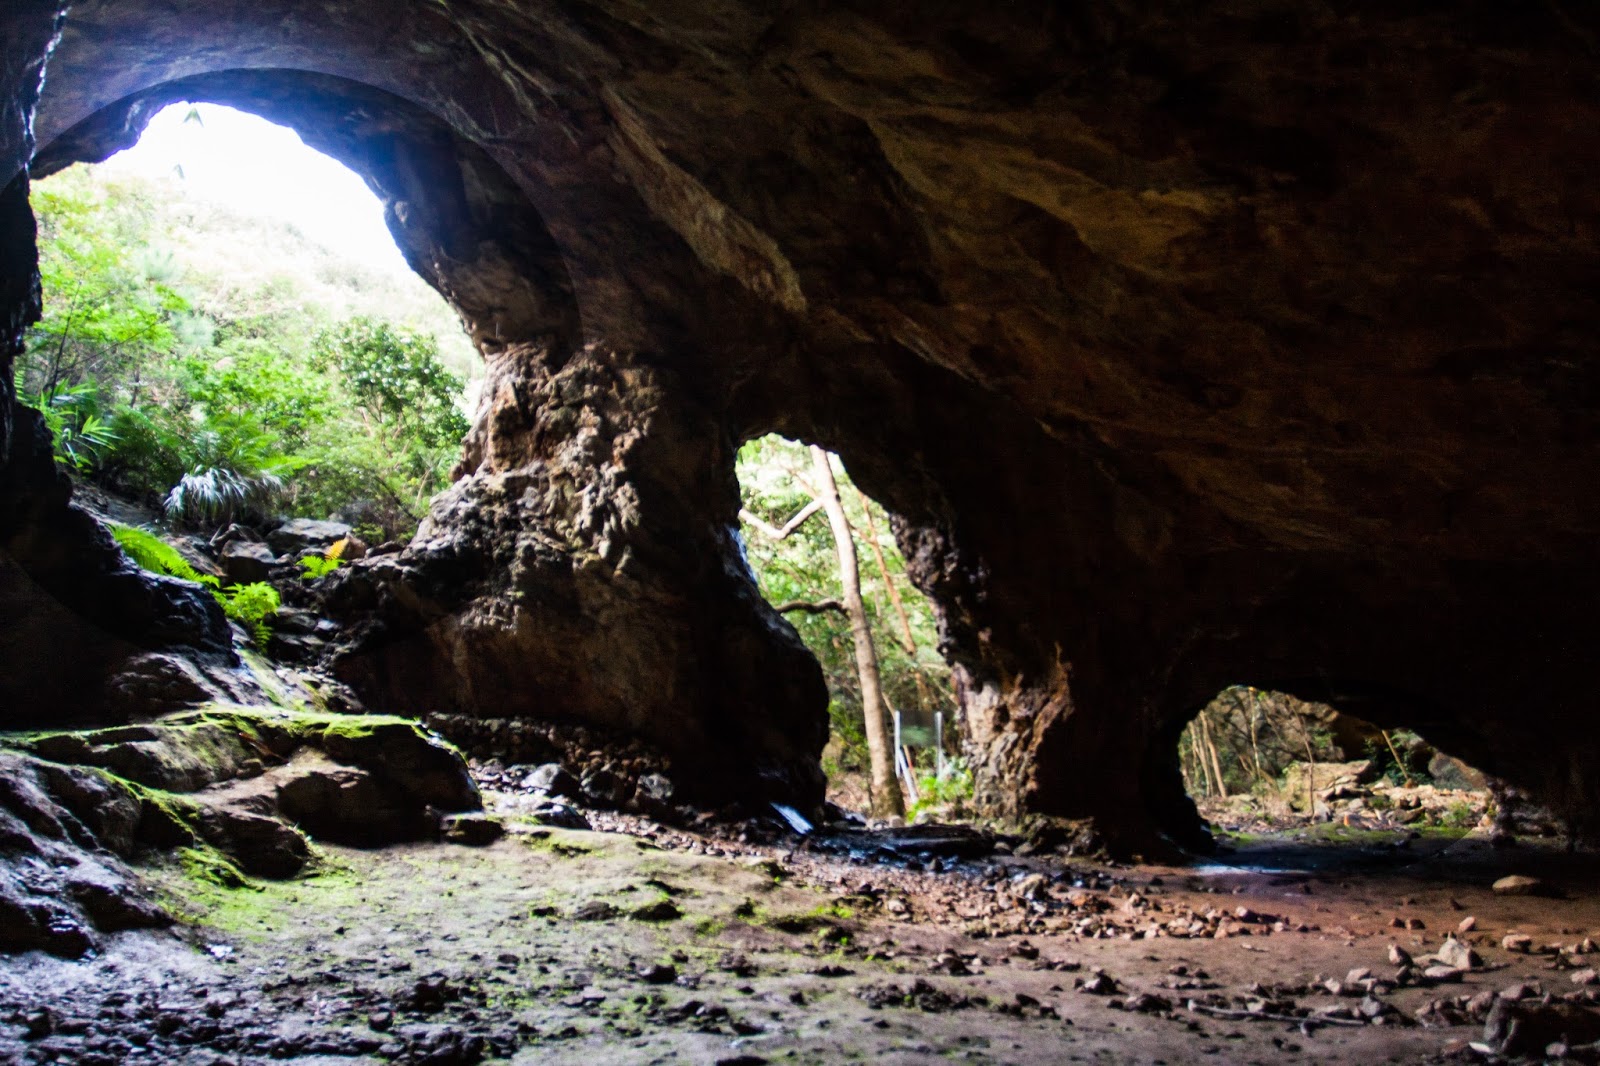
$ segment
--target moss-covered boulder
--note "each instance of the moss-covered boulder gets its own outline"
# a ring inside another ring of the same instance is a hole
[[[438,838],[443,815],[482,810],[481,800],[460,751],[411,720],[385,716],[350,716],[218,704],[140,724],[95,730],[0,734],[0,951],[44,950],[75,957],[95,948],[97,933],[168,923],[170,919],[139,890],[137,878],[123,861],[176,852],[183,863],[222,883],[296,876],[315,859],[310,837],[361,847]]]

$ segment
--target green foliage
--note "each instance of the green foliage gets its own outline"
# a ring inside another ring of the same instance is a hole
[[[1425,766],[1412,757],[1418,749],[1429,750],[1420,736],[1410,730],[1398,729],[1389,731],[1387,743],[1380,739],[1369,739],[1364,746],[1364,753],[1372,763],[1375,776],[1392,785],[1426,783],[1431,780]],[[1404,764],[1397,760],[1397,754]]]
[[[931,771],[920,776],[918,780],[919,801],[907,812],[908,819],[913,820],[923,811],[936,808],[959,807],[972,799],[974,792],[973,776],[965,760],[957,755],[947,760],[943,776]]]
[[[111,532],[129,558],[145,570],[202,585],[214,589],[218,586],[217,578],[200,574],[174,547],[150,531],[118,523],[108,523]]]
[[[258,647],[264,647],[270,636],[270,621],[277,613],[281,605],[280,595],[272,586],[263,582],[231,586],[219,594],[225,612],[230,619],[239,623],[249,632]]]
[[[39,410],[52,437],[56,459],[80,472],[89,471],[100,458],[114,448],[118,441],[117,433],[100,412],[98,389],[91,383],[72,385],[59,383],[46,391],[30,397],[19,393],[20,402]]]
[[[315,344],[319,356],[342,373],[347,386],[374,420],[402,426],[404,439],[429,448],[458,444],[470,426],[456,404],[464,384],[440,363],[435,338],[402,327],[359,316],[319,335]]]
[[[118,523],[108,523],[111,532],[129,558],[145,570],[201,585],[209,589],[222,607],[227,617],[243,626],[258,646],[264,646],[270,636],[270,621],[281,607],[281,599],[277,591],[268,584],[259,582],[222,588],[217,578],[199,573],[174,547],[152,532]]]
[[[312,555],[301,558],[300,563],[305,579],[316,580],[327,576],[337,570],[342,564],[342,560],[337,558],[328,558],[321,556]]]
[[[24,389],[29,393],[53,395],[60,386],[117,379],[127,375],[141,358],[170,348],[174,340],[172,322],[189,309],[186,301],[150,271],[151,262],[139,255],[143,242],[127,239],[148,221],[140,207],[119,188],[72,179],[35,187],[34,204],[40,219],[40,273],[47,297],[43,319],[30,331],[24,361]]]
[[[446,364],[461,365],[470,346],[457,328],[448,358],[432,336],[455,322],[442,301],[419,299],[420,280],[408,275],[410,289],[334,259],[287,227],[231,216],[154,182],[114,177],[93,168],[74,168],[34,186],[34,205],[40,221],[46,312],[18,363],[18,391],[42,408],[63,462],[110,488],[165,506],[169,521],[198,526],[277,513],[322,518],[341,513],[380,540],[403,538],[416,526],[429,498],[443,488],[468,423],[461,411],[463,380]]]
[[[938,632],[931,606],[906,576],[904,560],[893,538],[887,513],[857,490],[847,473],[835,470],[840,493],[855,536],[863,598],[866,605],[886,699],[894,708],[954,716],[948,665],[937,652]],[[741,529],[747,560],[763,595],[770,603],[814,602],[842,597],[837,555],[826,515],[818,512],[781,541],[774,541],[749,521]],[[847,770],[867,766],[859,680],[848,618],[840,612],[792,613],[784,615],[821,664],[831,695],[829,710],[832,732],[842,745],[837,768]],[[768,525],[780,528],[812,501],[810,456],[805,446],[773,435],[744,444],[736,461],[744,510]],[[907,651],[904,629],[871,545],[870,529],[875,532],[889,578],[905,609],[914,641]]]
[[[1309,755],[1320,763],[1339,761],[1342,757],[1323,719],[1330,709],[1307,703],[1289,694],[1236,684],[1222,691],[1180,735],[1178,746],[1180,765],[1191,795],[1215,796],[1217,771],[1221,771],[1222,785],[1230,795],[1258,791],[1275,792],[1280,780],[1290,765],[1306,761]]]

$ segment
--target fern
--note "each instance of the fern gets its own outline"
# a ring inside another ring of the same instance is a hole
[[[176,549],[156,535],[146,530],[117,523],[109,523],[112,534],[129,558],[145,570],[191,582],[216,590],[219,584],[217,578],[199,573]]]
[[[226,616],[244,627],[258,647],[264,647],[270,636],[269,620],[275,616],[281,605],[279,593],[270,584],[259,582],[220,589],[218,579],[198,572],[168,543],[149,531],[117,523],[109,523],[112,534],[129,558],[145,570],[198,584],[209,589],[222,607]]]
[[[308,580],[317,580],[325,577],[337,570],[343,563],[343,557],[349,545],[349,538],[341,538],[331,544],[322,556],[308,555],[300,560],[304,578]]]
[[[323,578],[337,570],[342,564],[340,559],[312,555],[304,557],[300,561],[304,578],[310,580],[315,580]]]
[[[270,637],[270,628],[268,620],[275,616],[281,605],[281,599],[276,589],[263,581],[249,584],[234,586],[220,593],[219,598],[229,618],[240,623],[252,636],[254,643],[259,647],[264,647]]]

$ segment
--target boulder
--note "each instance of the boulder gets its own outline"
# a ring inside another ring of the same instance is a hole
[[[361,716],[335,717],[315,736],[315,743],[336,761],[367,770],[382,783],[412,804],[432,806],[442,812],[453,813],[480,810],[483,804],[461,752],[414,722],[402,719]]]
[[[124,662],[106,681],[104,703],[122,719],[154,716],[224,698],[229,695],[189,657],[175,652],[150,652],[135,655]]]
[[[306,837],[293,827],[274,817],[229,807],[202,809],[197,818],[202,838],[232,859],[247,875],[279,879],[289,878],[300,872],[312,857]]]
[[[79,916],[59,904],[17,891],[15,887],[0,881],[0,952],[16,952],[41,950],[66,958],[79,958],[95,948],[96,941]]]
[[[531,813],[540,824],[558,828],[581,830],[590,830],[593,826],[582,813],[569,805],[552,800],[546,800],[532,807]]]
[[[563,767],[555,763],[547,763],[537,767],[524,778],[524,787],[556,797],[576,798],[583,793],[579,781]]]
[[[1437,786],[1441,788],[1458,790],[1483,790],[1489,786],[1486,775],[1457,758],[1443,753],[1437,753],[1428,761],[1427,772]]]
[[[431,838],[437,832],[437,821],[430,819],[423,804],[408,801],[386,788],[373,773],[351,767],[335,766],[324,762],[304,768],[298,775],[279,786],[277,797],[278,810],[319,840],[364,847]]]
[[[350,537],[352,533],[351,527],[345,523],[298,518],[289,520],[267,535],[267,542],[278,554],[298,558],[306,554],[323,554],[336,542]]]
[[[85,769],[40,762],[37,767],[39,778],[54,800],[63,806],[90,831],[98,842],[117,855],[127,857],[132,854],[141,817],[141,802],[117,779]]]
[[[1371,782],[1375,776],[1372,760],[1357,760],[1343,763],[1316,763],[1298,762],[1290,764],[1284,772],[1282,790],[1292,804],[1297,800],[1303,802],[1307,792],[1309,778],[1311,789],[1319,794],[1338,789],[1350,789]]]
[[[240,539],[230,541],[223,547],[220,557],[221,570],[231,584],[245,584],[268,581],[273,568],[279,565],[283,560],[265,543]]]
[[[441,839],[448,843],[470,846],[486,846],[500,839],[505,833],[504,825],[499,820],[480,814],[456,814],[443,817],[441,825]]]

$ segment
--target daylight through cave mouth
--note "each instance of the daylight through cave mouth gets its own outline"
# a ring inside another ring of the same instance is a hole
[[[944,819],[970,816],[971,780],[961,756],[958,720],[949,667],[937,650],[937,624],[931,603],[910,581],[886,511],[857,486],[834,454],[772,434],[746,443],[739,451],[737,467],[741,491],[741,536],[744,559],[763,597],[793,627],[821,667],[828,687],[829,740],[821,755],[831,803],[862,814],[927,814]],[[868,720],[864,693],[877,693],[878,722]]]
[[[1437,747],[1411,729],[1383,727],[1351,713],[1283,692],[1243,685],[1227,686],[1192,718],[1178,739],[1177,757],[1186,790],[1221,843],[1247,848],[1261,841],[1404,847],[1422,837],[1433,847],[1481,830],[1494,838],[1557,836],[1565,830],[1553,813],[1526,802],[1527,797]]]
[[[108,494],[109,510],[209,537],[236,523],[254,529],[281,518],[337,519],[370,546],[409,538],[457,461],[482,364],[452,308],[408,267],[385,226],[383,205],[354,172],[302,143],[292,131],[231,108],[184,103],[155,113],[138,144],[100,164],[75,165],[34,184],[32,201],[39,224],[45,311],[17,362],[18,393],[47,415],[62,463]],[[261,577],[272,553],[235,551],[238,576]]]

